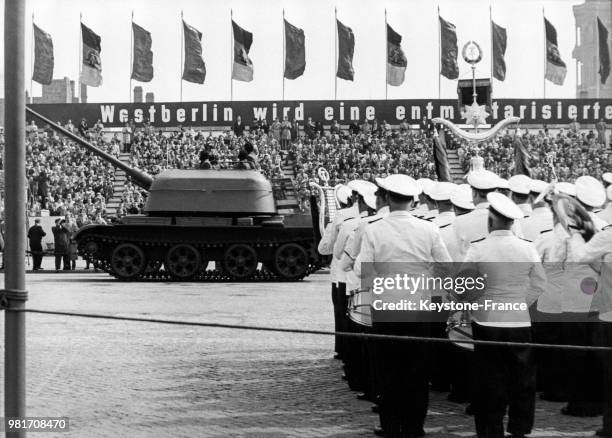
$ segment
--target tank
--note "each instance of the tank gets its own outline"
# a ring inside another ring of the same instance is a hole
[[[121,280],[195,281],[200,280],[237,281],[299,281],[322,266],[316,248],[319,232],[309,220],[307,225],[289,225],[289,219],[278,215],[271,184],[260,172],[253,170],[232,170],[174,169],[163,171],[155,178],[122,162],[54,123],[27,107],[28,113],[126,172],[135,184],[148,191],[144,214],[123,216],[117,223],[105,225],[86,225],[74,235],[80,254],[111,275]],[[214,269],[208,269],[210,262],[214,262]]]

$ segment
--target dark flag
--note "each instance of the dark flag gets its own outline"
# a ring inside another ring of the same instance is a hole
[[[202,57],[202,46],[201,41],[202,37],[202,33],[195,28],[189,25],[183,20],[184,38],[185,49],[184,58],[184,66],[182,79],[186,81],[199,84],[203,84],[205,80],[206,72],[205,64]]]
[[[439,16],[441,47],[440,54],[441,58],[440,63],[441,67],[440,74],[451,80],[459,78],[459,70],[457,62],[458,52],[456,29],[455,25],[446,21],[441,17]]]
[[[597,20],[598,27],[599,45],[599,72],[602,84],[606,84],[605,83],[610,73],[610,55],[608,43],[608,37],[609,33],[607,29],[598,17]]]
[[[395,32],[387,23],[387,83],[392,86],[399,86],[405,81],[405,73],[407,65],[407,59],[401,47],[402,36]]]
[[[517,133],[514,138],[513,144],[514,150],[514,174],[517,175],[521,174],[526,176],[531,177],[531,172],[528,163],[529,155],[520,137]]]
[[[131,79],[132,79],[142,82],[148,82],[152,80],[154,74],[153,65],[153,52],[151,51],[152,41],[151,34],[143,28],[132,22],[133,35],[134,39],[133,44],[133,62]]]
[[[507,46],[507,36],[506,29],[496,24],[495,22],[491,21],[492,45],[492,74],[494,78],[500,81],[504,81],[506,74],[505,54]]]
[[[434,134],[433,138],[434,146],[434,160],[437,177],[438,181],[445,182],[452,182],[447,154],[445,147],[441,143],[439,139],[438,134],[436,129],[434,129]]]
[[[305,69],[305,35],[303,30],[292,25],[286,20],[284,20],[285,30],[285,42],[286,46],[285,51],[285,68],[284,77],[288,79],[296,79],[304,73]]]
[[[54,61],[53,44],[51,36],[33,23],[35,46],[35,58],[32,79],[41,84],[47,85],[51,83],[53,75],[54,65]]]
[[[253,37],[252,33],[245,30],[233,21],[232,21],[234,44],[234,56],[232,72],[232,79],[248,82],[252,81],[254,71],[252,61],[248,55],[253,41]]]
[[[546,40],[546,61],[547,59],[545,78],[556,85],[563,85],[567,71],[566,64],[561,58],[558,47],[556,30],[552,24],[544,17]]]
[[[354,79],[354,70],[352,64],[354,52],[355,39],[354,34],[351,28],[344,25],[338,20],[336,20],[337,24],[338,44],[337,76],[342,79],[353,81]]]
[[[102,85],[101,49],[101,37],[94,32],[82,23],[81,22],[82,40],[82,69],[80,79],[82,84],[95,87]]]

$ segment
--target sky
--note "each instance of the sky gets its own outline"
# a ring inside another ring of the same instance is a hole
[[[456,25],[459,51],[468,40],[475,40],[482,48],[485,56],[477,66],[477,77],[490,77],[490,42],[489,5],[495,22],[507,29],[508,39],[506,56],[507,74],[505,82],[493,81],[493,96],[497,98],[542,98],[545,92],[547,98],[576,97],[576,62],[572,57],[576,33],[572,7],[583,0],[309,0],[103,0],[28,0],[26,4],[26,86],[29,91],[33,50],[31,19],[52,36],[55,55],[54,78],[78,78],[79,67],[80,13],[84,23],[101,36],[103,86],[88,89],[89,102],[127,102],[134,85],[141,85],[145,92],[154,91],[156,101],[179,101],[181,94],[181,11],[186,22],[202,31],[203,55],[207,70],[206,82],[202,85],[182,81],[182,101],[231,100],[231,40],[230,9],[237,24],[254,34],[250,54],[254,67],[254,80],[250,83],[233,81],[233,100],[280,100],[283,95],[283,8],[287,20],[305,31],[306,47],[306,69],[303,76],[295,80],[285,80],[285,100],[333,99],[335,84],[335,36],[334,5],[339,20],[353,29],[356,39],[354,60],[355,78],[353,82],[337,79],[337,99],[384,99],[386,90],[388,99],[456,98],[456,82],[438,76],[438,6],[442,17]],[[149,83],[130,82],[131,64],[131,12],[136,23],[152,32],[155,78]],[[385,8],[389,24],[403,37],[402,46],[408,60],[405,83],[398,87],[385,87]],[[560,53],[569,68],[564,85],[544,84],[545,47],[542,12],[557,29]],[[460,78],[471,78],[470,66],[459,55]],[[41,95],[41,86],[35,82],[30,94]],[[6,59],[2,48],[0,58]]]

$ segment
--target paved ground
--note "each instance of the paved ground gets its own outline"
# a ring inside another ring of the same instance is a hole
[[[56,436],[72,437],[369,437],[376,418],[367,402],[358,401],[340,378],[340,363],[332,359],[333,338],[326,337],[186,327],[29,314],[27,318],[28,415],[71,417],[71,431]],[[31,308],[104,313],[108,314],[330,330],[333,325],[326,275],[314,275],[302,282],[290,284],[259,284],[120,283],[107,276],[86,271],[79,273],[42,273],[28,275]],[[447,402],[443,394],[433,393],[426,429],[431,438],[474,436],[472,418],[463,414],[463,406]],[[590,436],[601,423],[601,418],[581,420],[558,415],[561,404],[538,402],[535,437]]]

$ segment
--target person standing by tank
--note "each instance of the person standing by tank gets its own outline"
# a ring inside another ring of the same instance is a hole
[[[291,140],[291,124],[287,118],[288,117],[284,117],[284,119],[281,125],[281,150],[288,150]]]
[[[64,219],[58,218],[55,222],[55,226],[51,228],[54,238],[55,269],[58,273],[63,263],[63,270],[70,270],[69,262],[68,247],[69,247],[68,230]]]
[[[37,217],[34,224],[28,231],[28,235],[30,250],[33,260],[33,270],[36,271],[41,269],[42,260],[43,256],[42,239],[46,234],[42,228],[40,224],[41,220]]]

